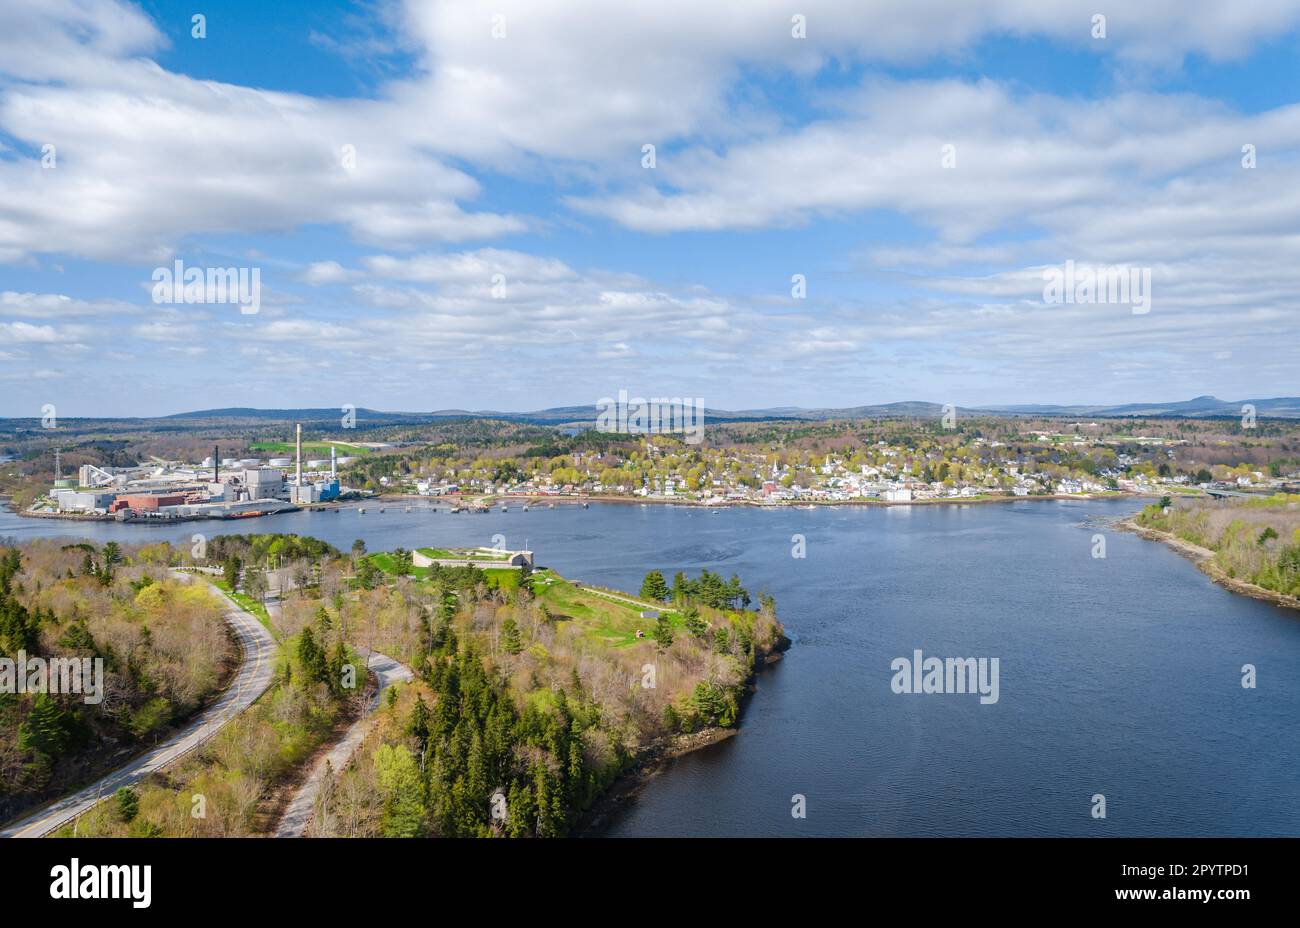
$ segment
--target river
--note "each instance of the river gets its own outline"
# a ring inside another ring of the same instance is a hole
[[[320,537],[345,550],[359,537],[374,551],[399,546],[492,544],[495,533],[567,575],[635,592],[649,569],[738,573],[751,592],[770,591],[794,645],[782,662],[760,674],[737,737],[682,758],[648,784],[606,831],[612,836],[1137,835],[1300,835],[1300,614],[1223,591],[1166,546],[1095,526],[1091,520],[1126,515],[1139,505],[1126,499],[928,506],[700,510],[689,507],[609,505],[454,515],[423,502],[377,508],[292,513],[249,522],[157,526],[57,522],[0,514],[0,538],[69,535],[100,541],[186,540],[196,532],[293,532]],[[999,658],[999,700],[987,705],[971,694],[894,694],[891,662],[918,649],[927,656]],[[1258,687],[1242,688],[1242,665],[1257,666]],[[1092,817],[1094,794],[1105,795],[1106,818]],[[1092,557],[1097,532],[1105,535],[1106,558]],[[804,797],[806,818],[791,816],[795,795]],[[806,557],[792,557],[796,534],[805,537]]]

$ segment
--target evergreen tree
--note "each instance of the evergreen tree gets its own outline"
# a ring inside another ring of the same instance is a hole
[[[231,591],[235,591],[238,586],[242,566],[239,558],[232,554],[225,558],[222,565],[224,582]]]
[[[534,790],[537,807],[536,835],[543,838],[558,837],[561,833],[561,824],[556,818],[553,800],[554,790],[554,777],[542,762],[534,764]]]
[[[337,695],[342,692],[344,671],[348,663],[348,652],[344,643],[340,638],[337,642],[332,655],[327,663],[327,681],[331,692]]]
[[[20,749],[37,751],[52,759],[57,758],[70,746],[75,733],[74,721],[71,714],[62,709],[54,697],[46,693],[39,693],[33,698],[31,710],[18,729],[18,745]]]
[[[708,623],[701,615],[698,609],[694,607],[688,607],[683,613],[685,621],[685,628],[692,636],[698,639],[703,639],[707,636],[709,629]]]
[[[690,594],[690,584],[684,572],[679,571],[675,574],[672,589],[672,595],[675,602],[682,603],[686,601]]]
[[[301,634],[297,648],[297,654],[305,676],[311,683],[322,682],[327,682],[328,667],[324,650],[318,645],[310,628],[305,628]]]
[[[661,613],[656,624],[654,632],[654,637],[660,649],[663,650],[668,648],[672,645],[674,638],[670,621],[668,619],[667,614]]]
[[[501,648],[507,655],[518,655],[522,650],[522,645],[520,633],[517,623],[513,618],[506,618],[502,625],[501,634]]]
[[[131,823],[139,813],[139,800],[136,792],[128,787],[121,787],[114,794],[117,816],[122,823]]]
[[[419,743],[421,754],[425,752],[429,741],[431,726],[431,715],[428,708],[421,695],[417,695],[415,703],[407,720],[406,727],[407,733],[416,738]]]
[[[535,833],[537,825],[537,806],[533,796],[532,788],[526,783],[517,781],[511,786],[507,799],[507,815],[506,832],[511,837],[526,837]]]
[[[646,574],[641,589],[641,598],[657,602],[661,602],[669,596],[669,590],[663,575],[660,571],[655,570]]]
[[[10,594],[6,585],[5,589],[0,589],[0,653],[11,655],[19,650],[34,651],[38,644],[38,632],[40,624],[40,615],[29,611],[15,598]]]

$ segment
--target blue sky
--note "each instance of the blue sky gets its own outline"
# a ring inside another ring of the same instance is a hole
[[[206,37],[192,37],[192,3],[17,0],[0,17],[0,415],[149,415],[228,405],[512,409],[591,403],[617,393],[701,396],[710,407],[837,406],[916,399],[963,404],[1167,400],[1211,392],[1229,399],[1300,394],[1292,356],[1297,330],[1300,3],[1151,3],[1109,16],[1100,36],[1089,3],[948,2],[804,3],[806,38],[794,37],[788,4],[660,2],[596,16],[585,2],[321,2],[297,8],[238,0],[206,12]],[[152,275],[179,260],[187,267],[257,270],[262,290],[255,315],[227,302],[157,300]],[[1044,273],[1067,265],[1149,272],[1150,311],[1115,302],[1045,303]],[[643,167],[644,144],[655,145],[655,167]]]

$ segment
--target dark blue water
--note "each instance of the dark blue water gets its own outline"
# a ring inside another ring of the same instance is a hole
[[[398,546],[488,544],[500,532],[509,547],[531,546],[540,562],[571,576],[634,591],[648,569],[738,572],[750,589],[772,591],[794,646],[782,663],[761,674],[737,737],[684,758],[652,782],[608,831],[619,835],[1300,835],[1300,615],[1225,592],[1165,546],[1107,530],[1107,559],[1093,559],[1090,517],[1127,515],[1132,502],[1094,501],[917,507],[706,511],[679,507],[617,505],[451,515],[444,511],[301,512],[247,523],[196,523],[166,527],[62,523],[0,516],[0,537],[69,534],[100,540],[187,540],[195,531],[286,531],[315,535],[345,549],[359,536],[374,550]],[[918,648],[928,656],[1000,658],[1000,699],[982,706],[974,695],[895,695],[889,662]],[[1258,689],[1241,688],[1241,666],[1258,667]],[[1091,818],[1091,796],[1106,795],[1107,819]],[[794,533],[807,536],[807,558],[790,557]],[[807,819],[790,816],[793,794],[806,796]]]

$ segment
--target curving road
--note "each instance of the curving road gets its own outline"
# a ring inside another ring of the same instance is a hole
[[[380,698],[384,690],[393,683],[410,681],[414,674],[409,668],[395,660],[377,652],[371,652],[367,665],[378,677],[378,689],[372,698],[364,716],[352,725],[345,734],[325,756],[319,759],[308,778],[296,793],[283,814],[274,837],[302,837],[314,813],[316,800],[324,784],[327,769],[336,773],[344,768],[367,734],[371,715],[380,704]]]
[[[229,605],[224,618],[235,632],[242,650],[242,662],[235,678],[219,698],[184,729],[168,740],[82,790],[61,799],[0,830],[0,837],[41,837],[63,826],[121,787],[134,785],[148,775],[166,766],[212,737],[228,722],[255,702],[271,686],[274,670],[275,639],[257,618],[247,613],[222,591],[213,585],[212,590]],[[176,576],[192,583],[191,575],[174,570]]]

